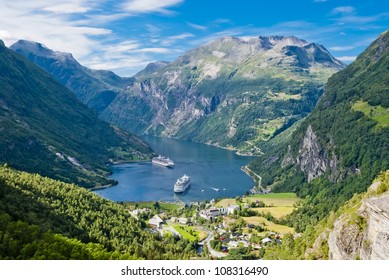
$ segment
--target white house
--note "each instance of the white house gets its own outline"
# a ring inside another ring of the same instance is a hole
[[[267,237],[261,240],[262,245],[263,244],[270,243],[272,242],[272,239],[268,237]]]
[[[228,206],[227,210],[228,214],[235,214],[236,212],[236,211],[240,210],[240,206],[238,205],[230,205],[232,206]]]
[[[158,215],[154,215],[148,222],[148,226],[149,225],[152,227],[161,228],[162,226],[163,221]]]
[[[188,219],[183,217],[179,217],[181,218],[178,218],[179,223],[183,224],[187,224],[188,223]]]

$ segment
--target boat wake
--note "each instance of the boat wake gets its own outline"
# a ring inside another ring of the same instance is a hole
[[[211,188],[217,192],[219,191],[219,188],[213,188],[213,187]]]

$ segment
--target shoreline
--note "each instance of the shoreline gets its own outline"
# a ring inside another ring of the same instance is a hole
[[[262,188],[261,183],[262,179],[261,176],[260,176],[254,172],[246,165],[241,167],[241,170],[251,178],[252,178],[255,183],[254,187],[250,189],[251,194],[252,193],[257,193],[259,190],[261,193],[265,193],[265,190]]]

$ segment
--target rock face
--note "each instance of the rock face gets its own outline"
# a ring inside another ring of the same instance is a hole
[[[310,112],[323,92],[323,86],[329,76],[344,67],[342,63],[333,58],[326,49],[322,46],[293,37],[271,36],[267,37],[243,38],[229,37],[221,38],[187,52],[175,61],[166,65],[149,75],[139,75],[136,82],[120,93],[102,113],[102,118],[123,128],[141,133],[146,133],[192,140],[211,144],[241,148],[252,148],[244,141],[249,141],[254,144],[262,141],[266,141]]]
[[[328,240],[329,248],[329,257],[332,259],[354,259],[358,258],[368,260],[389,259],[389,192],[375,197],[368,197],[362,200],[362,204],[355,215],[351,217],[346,214],[342,215],[334,224],[334,229],[330,232]]]
[[[338,164],[338,159],[334,154],[331,160],[329,158],[326,151],[319,142],[319,140],[317,136],[313,130],[311,125],[308,125],[305,135],[303,139],[296,158],[293,158],[290,145],[288,146],[288,150],[281,164],[281,168],[291,164],[296,164],[297,169],[305,173],[309,182],[322,175],[329,171],[330,177],[335,182],[339,175]]]
[[[75,93],[78,99],[83,103],[100,112],[105,109],[122,89],[133,82],[134,78],[123,78],[110,71],[100,70],[93,70],[83,66],[69,53],[65,53],[52,50],[40,43],[23,40],[19,40],[9,48],[24,56],[34,63],[41,67],[51,74],[55,79]]]

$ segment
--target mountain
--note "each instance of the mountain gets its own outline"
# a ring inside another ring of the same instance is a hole
[[[94,109],[99,113],[106,108],[121,90],[133,82],[134,78],[123,78],[110,71],[102,70],[93,70],[83,66],[69,53],[54,51],[39,43],[23,40],[19,40],[9,48],[24,56],[50,73],[55,79],[75,93],[78,99],[83,103]]]
[[[169,64],[169,62],[163,61],[159,61],[155,62],[152,62],[148,64],[145,68],[133,76],[134,77],[138,79],[143,79],[143,78],[156,72],[162,68]]]
[[[344,67],[342,63],[331,56],[323,46],[293,37],[272,36],[268,37],[244,38],[229,37],[218,39],[187,52],[175,61],[146,76],[140,75],[134,83],[121,92],[101,114],[101,118],[127,130],[139,133],[146,133],[192,140],[232,148],[238,148],[242,150],[250,150],[258,144],[270,139],[292,125],[310,112],[323,92],[323,86],[330,76]]]
[[[356,193],[364,192],[371,181],[382,171],[389,169],[389,32],[385,32],[378,37],[350,66],[331,77],[326,85],[324,94],[311,114],[302,121],[289,138],[288,142],[282,141],[275,143],[269,142],[263,154],[250,164],[250,169],[262,177],[262,186],[271,188],[275,191],[294,191],[301,197],[306,197],[305,203],[286,221],[302,232],[307,226],[315,224],[327,215],[331,211],[335,211]]]
[[[98,119],[96,113],[78,101],[72,92],[60,84],[44,70],[13,51],[8,49],[2,44],[0,48],[0,82],[1,86],[0,95],[0,129],[1,133],[0,144],[0,164],[6,163],[18,169],[32,172],[36,172],[49,177],[88,186],[112,183],[112,180],[106,178],[110,171],[106,165],[112,161],[146,159],[151,155],[151,150],[145,143],[132,134],[124,132]]]

